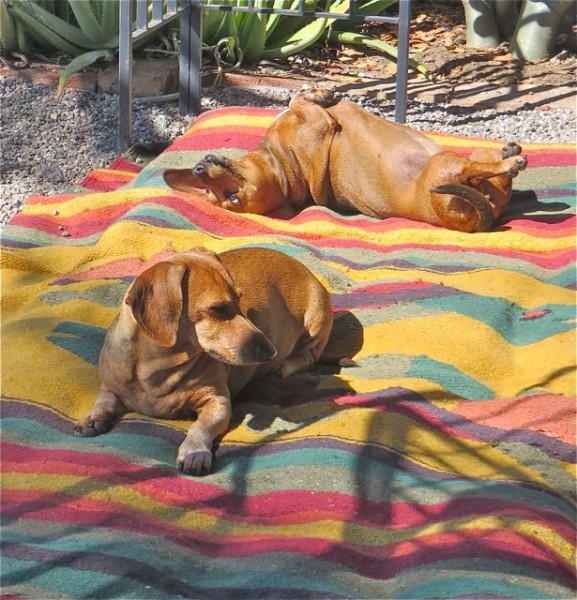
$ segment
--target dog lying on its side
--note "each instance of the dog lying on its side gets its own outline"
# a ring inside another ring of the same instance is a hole
[[[281,252],[262,248],[248,248],[228,251],[218,255],[199,247],[189,252],[177,254],[148,268],[136,278],[127,291],[119,315],[107,332],[99,361],[101,391],[91,412],[78,422],[74,432],[89,437],[103,433],[110,429],[115,418],[132,411],[155,417],[171,419],[188,419],[196,417],[178,451],[177,466],[185,473],[199,475],[211,471],[213,441],[227,430],[231,414],[231,400],[250,381],[272,371],[283,377],[312,366],[322,354],[332,328],[333,316],[328,292],[305,266]]]
[[[519,145],[512,142],[500,150],[476,150],[468,159],[444,150],[429,138],[407,127],[375,116],[354,103],[338,99],[331,90],[314,89],[299,92],[292,98],[288,108],[275,119],[258,148],[235,160],[210,154],[191,169],[168,169],[163,178],[174,189],[197,193],[204,189],[209,202],[232,211],[265,214],[274,212],[289,217],[313,202],[341,212],[358,213],[383,219],[391,216],[403,217],[459,231],[470,232],[486,231],[492,227],[510,200],[513,178],[528,165]]]

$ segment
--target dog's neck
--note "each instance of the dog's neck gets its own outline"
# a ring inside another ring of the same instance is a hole
[[[266,138],[254,153],[259,155],[259,160],[264,161],[265,165],[265,170],[271,183],[275,185],[279,191],[279,202],[278,206],[284,205],[288,203],[296,208],[299,208],[306,204],[310,203],[312,200],[306,176],[302,171],[298,161],[288,160],[284,152],[278,152],[278,145],[270,144]]]

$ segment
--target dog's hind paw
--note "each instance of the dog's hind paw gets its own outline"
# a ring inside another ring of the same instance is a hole
[[[506,159],[511,157],[521,155],[522,149],[520,145],[514,142],[511,142],[502,148],[502,159]]]
[[[528,160],[526,155],[521,155],[516,158],[514,164],[510,169],[508,174],[512,178],[516,177],[520,171],[525,170],[527,166]]]

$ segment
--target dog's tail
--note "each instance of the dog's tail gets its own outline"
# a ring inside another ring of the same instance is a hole
[[[491,206],[486,197],[475,188],[461,184],[449,184],[436,187],[430,191],[442,194],[449,194],[459,196],[465,200],[474,208],[478,215],[479,219],[475,228],[475,232],[481,232],[489,230],[493,225],[495,220]]]

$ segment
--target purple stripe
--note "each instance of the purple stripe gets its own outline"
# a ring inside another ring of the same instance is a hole
[[[357,288],[354,293],[331,295],[331,302],[334,308],[358,308],[368,306],[384,307],[396,303],[408,301],[415,301],[432,298],[440,298],[460,295],[464,293],[448,286],[436,286],[404,289],[398,289],[391,291],[384,291],[381,293],[362,293],[362,288]]]

